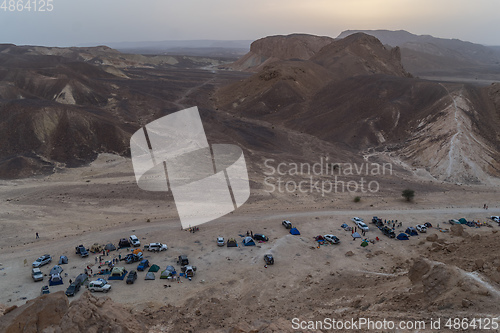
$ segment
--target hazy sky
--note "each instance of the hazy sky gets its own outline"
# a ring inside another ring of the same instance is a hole
[[[491,45],[500,45],[500,26],[499,22],[500,0],[300,0],[254,0],[250,1],[232,0],[86,0],[29,0],[39,2],[48,1],[53,5],[53,12],[18,12],[0,9],[0,43],[30,44],[56,46],[69,46],[87,43],[103,44],[107,42],[209,39],[237,39],[254,40],[268,35],[287,34],[299,32],[336,37],[341,31],[349,29],[375,29],[406,30],[416,34],[429,34],[437,37],[454,38]],[[25,4],[28,0],[18,0]]]

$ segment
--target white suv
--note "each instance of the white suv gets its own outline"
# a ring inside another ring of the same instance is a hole
[[[106,281],[102,279],[99,279],[95,281],[91,281],[88,286],[88,289],[92,292],[98,291],[101,292],[107,292],[111,289],[111,285],[106,282]]]
[[[361,229],[361,230],[368,231],[369,229],[367,225],[365,223],[361,221],[357,221],[355,222],[357,226],[357,227]]]
[[[40,257],[34,262],[33,261],[32,267],[37,268],[41,267],[42,266],[50,263],[52,259],[50,255],[46,254]]]
[[[136,235],[131,235],[129,238],[130,244],[134,247],[139,247],[141,245],[140,242],[140,241]]]
[[[167,246],[166,244],[158,243],[150,243],[150,244],[145,246],[145,250],[146,249],[149,251],[155,252],[166,251],[168,247]]]

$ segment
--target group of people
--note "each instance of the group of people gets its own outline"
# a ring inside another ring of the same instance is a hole
[[[390,228],[392,224],[392,228],[394,231],[396,227],[402,227],[402,222],[399,222],[398,224],[398,220],[384,220],[384,224],[389,226]]]
[[[488,210],[488,206],[489,205],[485,204],[483,205],[483,209]]]

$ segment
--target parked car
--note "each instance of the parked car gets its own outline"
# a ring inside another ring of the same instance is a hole
[[[129,240],[125,239],[127,238],[123,238],[119,240],[118,247],[120,248],[129,247],[131,246]]]
[[[334,235],[330,234],[326,234],[328,235],[324,235],[324,238],[325,240],[334,244],[336,244],[340,243],[340,242],[339,238]]]
[[[417,236],[418,234],[417,230],[413,227],[408,227],[405,232],[407,234],[410,236]]]
[[[362,229],[360,230],[368,231],[369,229],[367,225],[363,222],[362,221],[359,221],[355,222],[358,228]]]
[[[50,263],[52,259],[50,255],[46,254],[40,257],[34,262],[33,261],[32,267],[37,268],[41,267],[42,266]]]
[[[166,244],[158,243],[152,243],[145,245],[144,249],[149,251],[154,252],[166,251],[168,248]]]
[[[383,227],[384,225],[383,221],[381,221],[383,220],[377,217],[375,215],[372,219],[372,223],[373,223],[379,228]]]
[[[381,230],[383,234],[391,238],[395,238],[396,236],[395,232],[390,228],[388,226],[384,226],[379,230]]]
[[[225,244],[224,238],[220,236],[218,237],[217,238],[217,245],[220,247],[224,246]]]
[[[43,274],[40,269],[41,268],[32,268],[32,277],[35,282],[44,280],[43,279]]]
[[[139,254],[135,254],[131,253],[124,257],[126,258],[124,259],[127,264],[131,264],[132,263],[137,262],[143,259],[143,257],[142,252],[137,253]]]
[[[76,254],[80,255],[83,259],[83,257],[87,257],[89,255],[87,249],[82,245],[80,245],[75,248],[76,252]]]
[[[99,280],[91,281],[88,286],[89,291],[94,292],[103,292],[107,293],[111,288],[111,285],[107,283],[107,281],[103,279],[97,279]]]
[[[285,219],[282,223],[283,226],[287,229],[291,229],[292,227],[292,223],[290,221],[286,220]]]
[[[134,247],[140,247],[141,244],[140,241],[136,235],[131,235],[129,238],[129,240],[130,244]]]
[[[182,266],[189,265],[189,261],[187,255],[181,255],[178,257],[177,264],[180,264]]]
[[[273,265],[274,263],[274,259],[272,255],[273,254],[265,254],[264,256],[264,260],[267,265]]]
[[[185,276],[189,278],[190,277],[194,277],[197,268],[195,267],[197,266],[186,265],[181,267],[181,272],[185,274]]]
[[[421,224],[417,225],[416,226],[416,230],[421,233],[426,233],[427,229],[428,228],[424,225],[419,225]]]
[[[128,275],[126,279],[126,283],[129,284],[133,284],[137,278],[137,272],[135,270],[131,270]]]
[[[65,293],[67,297],[68,296],[74,296],[80,289],[80,284],[78,283],[72,283],[67,289]]]
[[[495,222],[500,223],[500,216],[493,216],[489,217]]]
[[[264,241],[268,241],[269,239],[268,237],[262,234],[254,234],[253,239],[256,240]]]
[[[138,271],[144,271],[147,267],[151,266],[149,264],[149,261],[146,259],[145,259],[143,260],[139,263],[139,264],[137,268]]]
[[[363,222],[364,220],[358,217],[353,217],[351,220],[356,223],[359,222]]]

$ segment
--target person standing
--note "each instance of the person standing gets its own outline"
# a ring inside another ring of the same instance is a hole
[[[39,234],[40,233],[36,232],[36,239],[39,239]]]

